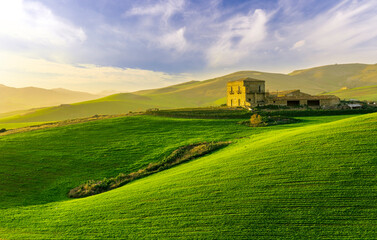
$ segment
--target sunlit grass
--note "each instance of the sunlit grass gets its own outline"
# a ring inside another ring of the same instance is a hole
[[[7,152],[8,160],[1,163],[8,169],[0,174],[11,178],[1,178],[1,186],[8,188],[2,204],[6,209],[0,210],[0,238],[11,239],[49,239],[160,238],[203,238],[220,239],[243,238],[295,238],[300,239],[327,238],[374,238],[377,232],[375,221],[377,214],[376,166],[377,144],[377,113],[360,116],[305,117],[301,123],[262,128],[250,128],[235,124],[234,120],[202,120],[161,118],[141,116],[100,121],[10,136],[1,139],[2,153]],[[78,200],[66,200],[60,193],[66,186],[91,176],[99,177],[111,175],[119,170],[130,169],[167,153],[182,143],[196,142],[203,139],[234,139],[235,143],[213,154],[136,181],[109,192]],[[13,207],[9,199],[27,204],[48,201],[64,200],[35,206]],[[9,190],[17,187],[22,194]],[[21,169],[17,169],[14,160]]]

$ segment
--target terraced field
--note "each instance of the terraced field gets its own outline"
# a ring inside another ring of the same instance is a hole
[[[80,124],[51,129],[4,136],[0,138],[0,149],[2,156],[1,180],[0,239],[72,239],[147,238],[274,239],[347,239],[351,238],[372,239],[377,235],[377,113],[355,116],[303,117],[301,123],[261,128],[250,128],[236,124],[237,120],[208,120],[167,118],[148,116],[127,117]],[[135,181],[120,188],[101,194],[81,199],[70,200],[65,197],[66,189],[86,180],[112,176],[120,171],[131,171],[170,152],[182,144],[211,140],[232,140],[233,144],[212,154]]]

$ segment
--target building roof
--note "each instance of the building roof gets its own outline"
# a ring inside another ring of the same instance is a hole
[[[266,82],[263,80],[255,79],[248,77],[244,77],[246,78],[236,79],[238,80],[228,81],[231,82],[239,82],[243,81],[256,82]]]
[[[295,92],[300,93],[300,90],[296,89],[294,90],[288,90],[282,91],[272,92],[268,93],[271,95],[269,96],[274,96],[274,97],[278,96],[279,97],[283,97]]]
[[[301,90],[296,90],[289,90],[285,91],[273,92],[269,93],[269,97],[270,99],[281,100],[293,100],[304,99],[311,100],[330,99],[334,99],[338,98],[337,96],[333,95],[313,95],[315,96],[305,93],[299,91]]]
[[[352,108],[357,107],[362,107],[362,105],[360,104],[347,104],[348,106]]]

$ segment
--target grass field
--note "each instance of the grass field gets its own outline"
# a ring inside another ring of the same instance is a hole
[[[40,131],[36,131],[14,134],[0,137],[1,166],[0,171],[1,180],[0,187],[0,208],[10,205],[36,204],[65,199],[68,190],[87,180],[92,179],[96,180],[117,175],[121,172],[128,173],[135,171],[153,162],[160,160],[182,145],[204,141],[224,140],[247,135],[244,128],[229,120],[213,121],[157,118],[149,116],[141,116],[137,117],[124,117],[54,128]]]
[[[147,116],[127,117],[80,124],[51,129],[4,136],[0,138],[0,149],[2,156],[1,179],[0,239],[63,239],[156,238],[269,239],[273,238],[300,239],[347,239],[351,238],[372,239],[377,235],[377,171],[377,113],[357,116],[338,116],[302,117],[300,123],[262,128],[250,128],[235,124],[236,120],[215,120],[181,119]],[[64,194],[70,187],[89,179],[98,179],[137,169],[149,162],[166,155],[179,146],[204,140],[233,140],[233,144],[212,154],[136,181],[109,192],[77,200],[68,200]]]

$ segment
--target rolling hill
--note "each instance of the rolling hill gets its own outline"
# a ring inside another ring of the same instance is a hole
[[[338,96],[339,98],[348,100],[351,99],[357,99],[362,101],[364,100],[373,101],[377,101],[377,85],[373,86],[368,86],[364,87],[350,88],[352,89],[345,88],[335,91],[327,93],[325,94],[329,94]]]
[[[352,239],[370,239],[376,237],[377,199],[376,183],[377,125],[377,113],[357,116],[305,117],[301,123],[260,128],[251,128],[236,124],[237,120],[208,120],[167,118],[144,116],[117,118],[44,130],[4,136],[0,137],[0,147],[3,157],[0,170],[1,180],[0,239],[122,239],[126,238],[223,239]],[[135,181],[120,188],[101,194],[81,199],[69,200],[64,196],[68,189],[85,180],[113,176],[121,171],[131,171],[170,152],[180,145],[206,140],[232,140],[233,144],[212,154]]]
[[[300,89],[304,92],[315,94],[332,91],[345,87],[356,87],[374,85],[377,83],[377,78],[373,78],[377,73],[377,65],[355,64],[340,64],[295,71],[289,74],[268,73],[253,71],[243,71],[234,73],[224,76],[203,81],[192,81],[163,88],[158,89],[146,90],[130,93],[125,93],[117,94],[94,100],[67,105],[47,108],[25,113],[13,115],[6,118],[0,119],[0,125],[6,123],[38,122],[62,120],[72,118],[85,117],[98,114],[115,114],[126,113],[130,111],[143,111],[149,108],[162,108],[160,109],[190,107],[213,106],[222,104],[226,102],[226,82],[246,77],[266,80],[266,88],[271,91],[293,89]]]
[[[98,95],[91,94],[83,92],[78,92],[60,88],[54,89],[46,89],[33,87],[17,88],[10,87],[0,84],[0,113],[10,112],[20,110],[31,108],[37,108],[57,105],[84,101],[98,98]]]

